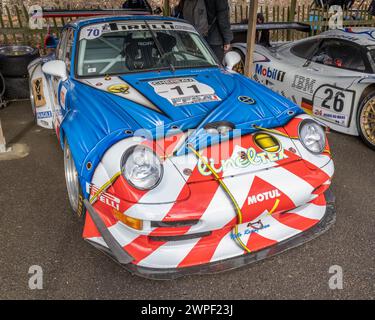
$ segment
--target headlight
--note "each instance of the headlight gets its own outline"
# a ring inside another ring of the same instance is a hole
[[[121,162],[121,169],[123,177],[134,187],[141,190],[150,190],[156,187],[160,182],[162,178],[163,174],[163,166],[158,156],[149,148],[145,146],[138,145],[130,148],[123,154]]]
[[[319,124],[312,120],[308,119],[309,120],[304,120],[300,123],[299,130],[299,136],[302,143],[309,151],[313,153],[318,154],[322,153],[325,149],[326,143],[325,133],[323,129]]]
[[[216,135],[218,134],[224,136],[234,129],[234,125],[232,123],[224,121],[219,121],[221,122],[216,122],[207,124],[204,128],[208,134],[212,135]]]

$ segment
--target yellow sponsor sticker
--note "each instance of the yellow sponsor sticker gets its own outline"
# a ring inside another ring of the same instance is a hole
[[[112,93],[117,93],[128,94],[129,92],[129,86],[126,84],[115,84],[108,87],[107,90]]]

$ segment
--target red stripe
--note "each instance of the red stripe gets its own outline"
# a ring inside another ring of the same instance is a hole
[[[308,229],[315,225],[320,220],[307,218],[294,213],[284,213],[282,214],[276,214],[271,216],[281,223],[289,227],[299,230],[303,231]]]
[[[220,242],[230,230],[230,226],[236,222],[237,218],[234,218],[224,227],[222,229],[214,231],[211,236],[206,237],[202,237],[180,263],[177,267],[187,267],[195,265],[208,263],[211,261],[212,257],[216,250]]]
[[[215,180],[208,181],[197,183],[189,183],[190,178],[187,183],[184,187],[180,194],[184,194],[188,191],[190,192],[190,196],[188,200],[184,201],[177,201],[170,210],[162,221],[172,221],[191,220],[200,219],[205,211],[212,200],[216,192],[219,187],[219,183]],[[190,179],[195,180],[197,175],[201,175],[200,174],[196,166]]]
[[[325,195],[323,194],[319,195],[318,197],[313,200],[308,203],[310,203],[320,206],[325,206],[326,204],[326,202]]]
[[[108,206],[98,201],[94,204],[94,207],[99,216],[106,226],[108,228],[117,223],[117,219],[115,219],[110,210],[112,210]],[[97,229],[89,214],[86,211],[86,216],[84,228],[82,238],[101,237],[101,235]]]
[[[278,243],[277,241],[266,238],[260,235],[256,232],[254,232],[250,234],[246,247],[249,249],[253,252],[258,251],[264,248],[274,245]]]
[[[125,178],[121,175],[107,190],[107,194],[108,193],[123,200],[121,203],[120,211],[124,212],[139,201],[148,191],[143,191],[135,188],[130,185]]]
[[[177,236],[186,234],[186,233],[190,228],[190,226],[185,226],[187,227],[159,227],[153,230],[149,235],[150,236]]]
[[[284,165],[283,168],[299,177],[308,183],[314,188],[318,187],[331,178],[322,170],[318,167],[311,163],[305,160],[300,160]],[[283,150],[288,157],[295,157],[295,154],[287,150]]]
[[[149,240],[148,236],[142,235],[133,240],[132,242],[125,246],[124,245],[124,250],[130,254],[130,255],[136,260],[132,263],[137,264],[142,260],[151,254],[160,247],[166,243],[166,242],[153,241]]]

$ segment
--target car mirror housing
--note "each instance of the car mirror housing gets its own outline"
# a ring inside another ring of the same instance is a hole
[[[54,61],[50,61],[44,64],[42,68],[42,71],[46,74],[60,78],[61,78],[62,81],[65,81],[67,78],[67,73],[66,66],[65,62],[64,62],[60,60],[52,60]]]
[[[241,59],[241,57],[238,52],[232,51],[228,52],[227,52],[224,57],[224,63],[225,67],[229,70],[233,70],[236,64],[240,63]]]

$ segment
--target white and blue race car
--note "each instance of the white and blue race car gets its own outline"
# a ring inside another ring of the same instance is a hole
[[[336,131],[352,135],[359,135],[370,148],[375,149],[375,29],[362,28],[328,30],[318,35],[300,40],[276,45],[272,47],[256,46],[254,57],[253,79],[263,84],[299,105],[307,112],[318,118],[328,126]],[[246,43],[237,43],[232,46],[244,57],[246,53]]]
[[[64,153],[66,183],[71,206],[78,215],[85,217],[83,238],[112,257],[132,272],[142,276],[163,279],[190,273],[216,272],[241,266],[299,245],[319,235],[333,225],[335,215],[329,190],[334,168],[324,128],[295,104],[265,87],[231,70],[241,57],[232,53],[225,55],[226,68],[219,63],[194,27],[182,20],[147,16],[111,16],[84,19],[69,23],[63,30],[56,54],[36,60],[29,66],[32,104],[38,125],[55,130]]]

